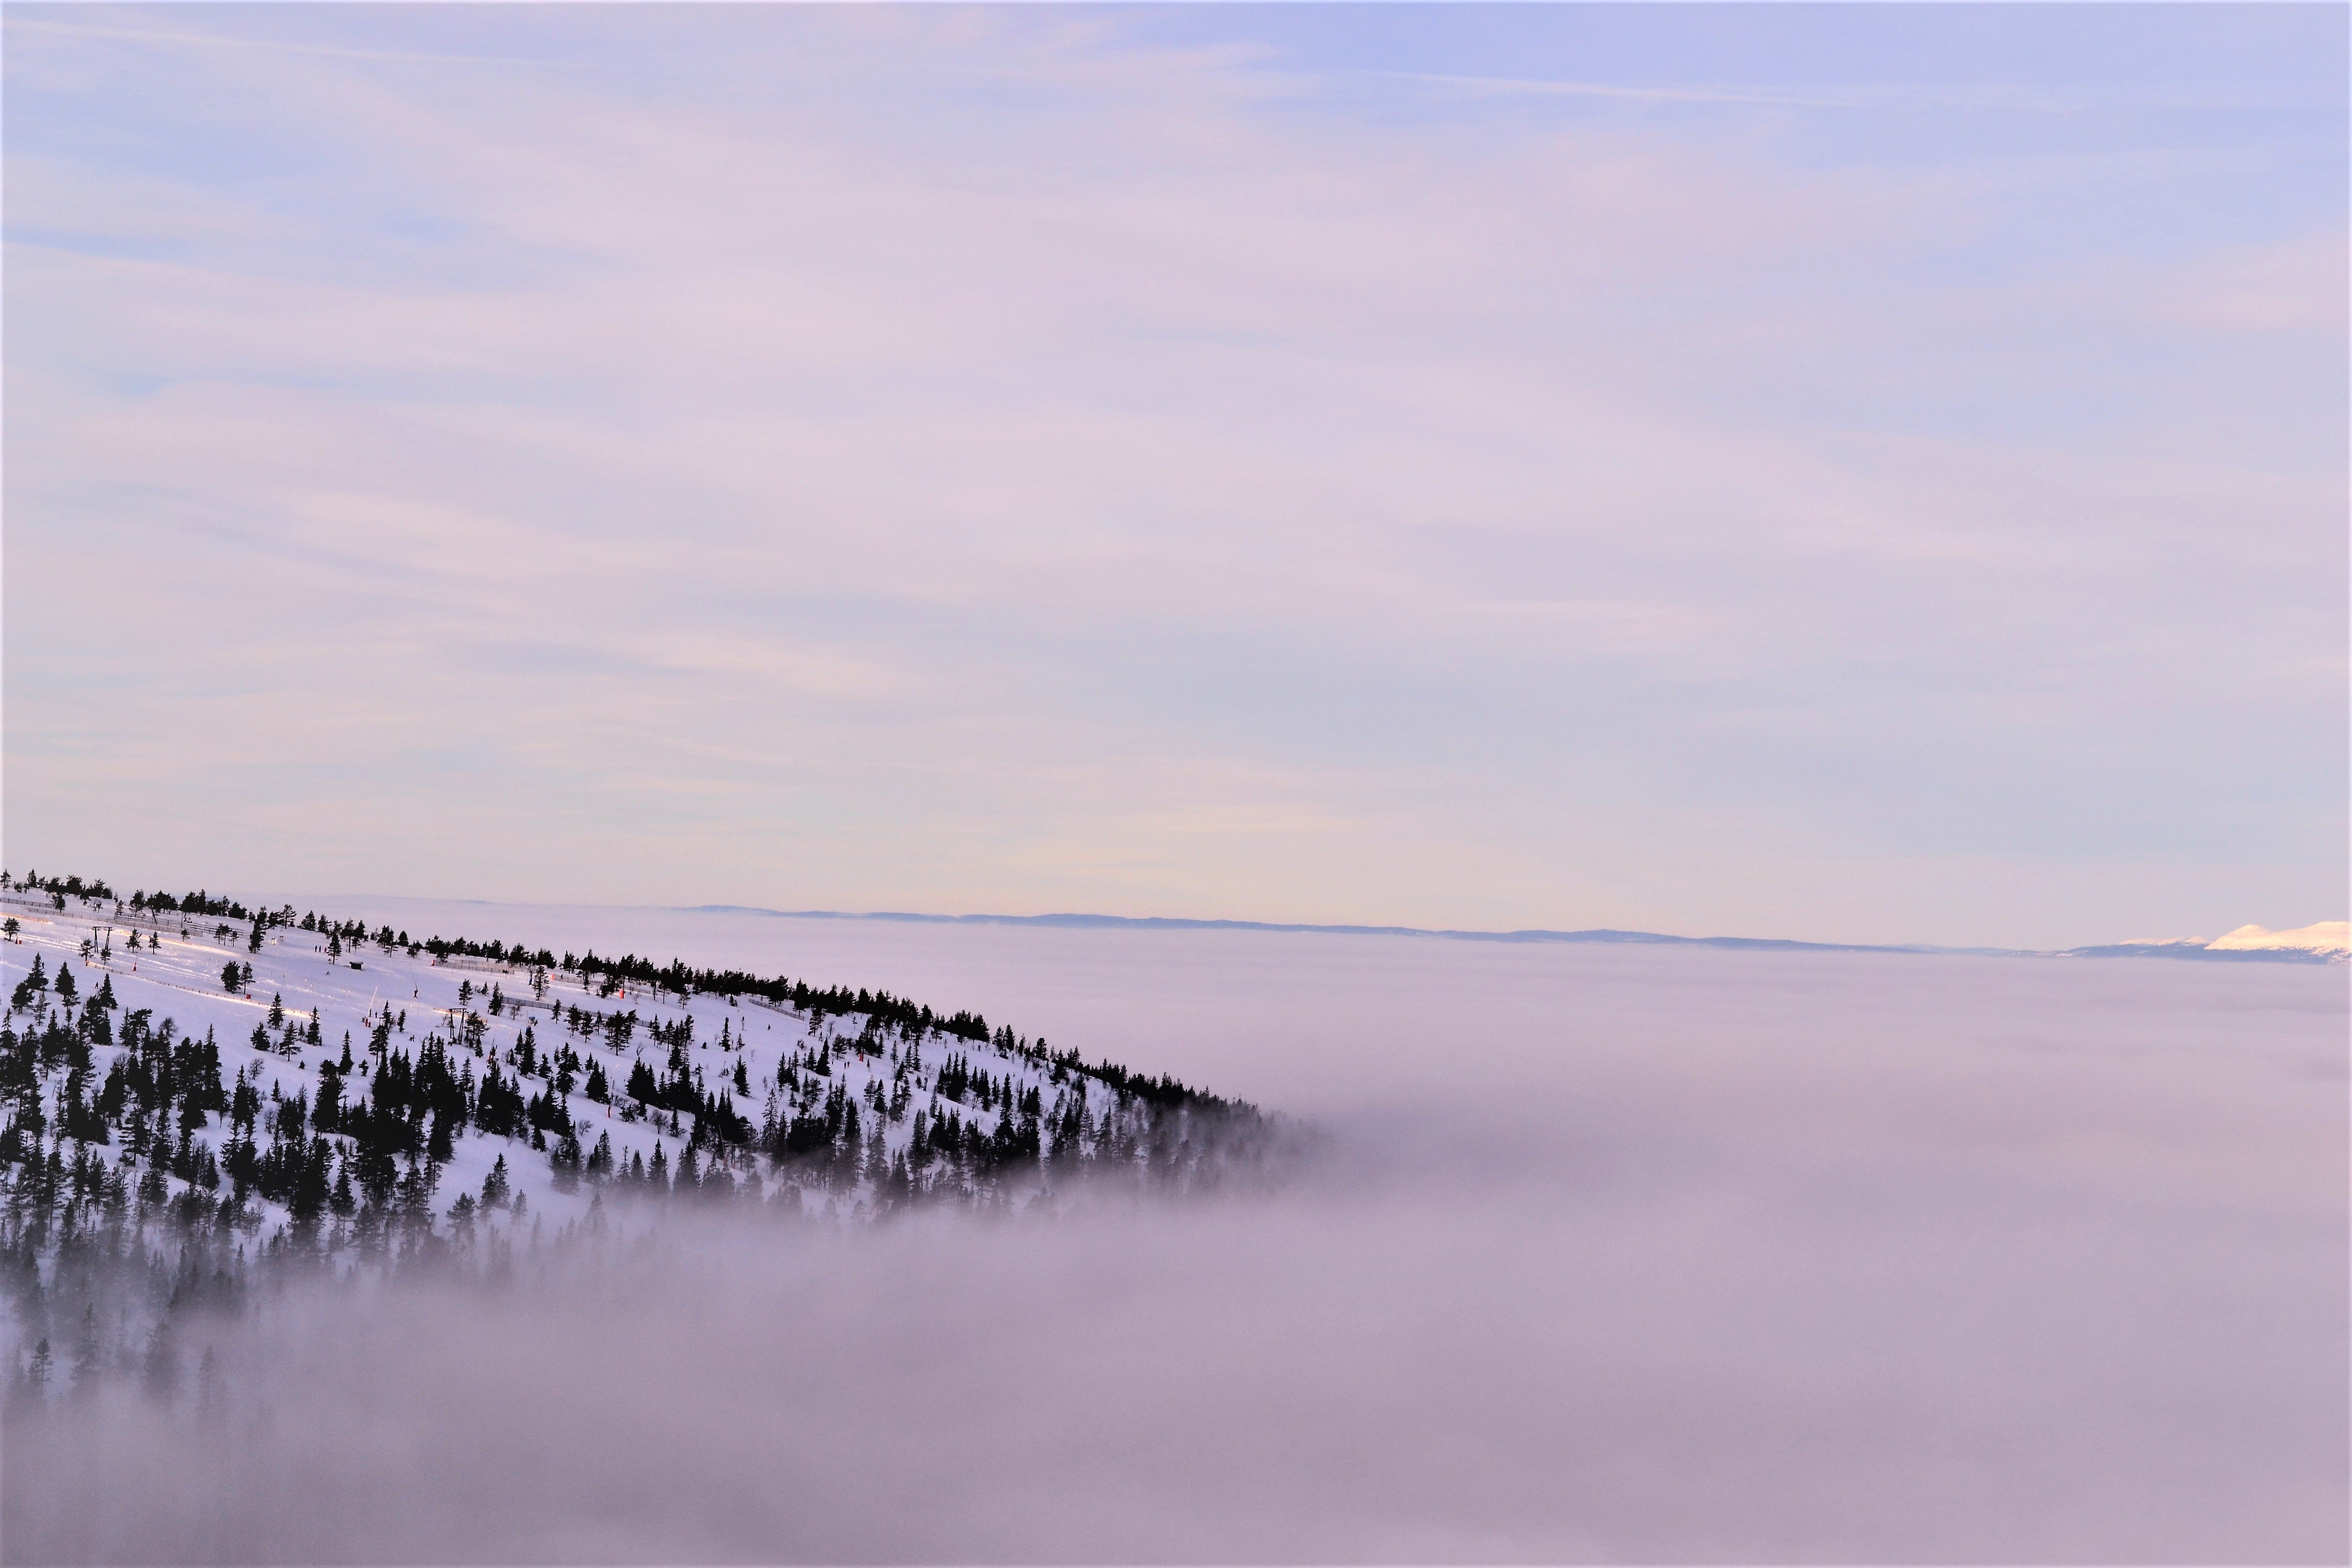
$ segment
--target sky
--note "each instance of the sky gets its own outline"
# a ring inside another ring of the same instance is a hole
[[[2051,946],[2343,918],[2347,857],[2347,15],[2341,7],[83,7],[12,5],[5,12],[5,854],[9,866],[165,884],[618,903],[1140,915]]]

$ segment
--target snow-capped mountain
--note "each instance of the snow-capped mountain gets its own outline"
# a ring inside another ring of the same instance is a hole
[[[2338,921],[2319,921],[2294,930],[2274,931],[2254,924],[2242,926],[2215,940],[2199,936],[2129,940],[2106,946],[2073,950],[2067,956],[2154,956],[2196,958],[2266,958],[2293,961],[2345,963],[2352,960],[2352,923]]]
[[[2341,955],[2352,952],[2352,921],[2320,921],[2294,930],[2273,931],[2253,924],[2243,925],[2206,945],[2212,951],[2296,951]]]

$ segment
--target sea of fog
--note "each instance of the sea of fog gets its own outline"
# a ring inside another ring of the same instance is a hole
[[[5,1456],[6,1556],[187,1562],[2343,1561],[2347,1537],[2347,977],[2342,967],[1504,945],[1408,938],[926,925],[320,898],[299,905],[427,932],[642,953],[877,987],[1247,1100],[1312,1126],[1318,1153],[1287,1189],[1166,1207],[1104,1201],[1054,1221],[922,1222],[840,1237],[724,1223],[502,1293],[435,1287],[289,1295],[216,1346],[242,1400],[227,1432],[198,1433],[122,1395]]]

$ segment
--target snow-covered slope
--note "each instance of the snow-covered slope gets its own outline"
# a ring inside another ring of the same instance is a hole
[[[460,934],[373,929],[290,908],[261,912],[216,900],[79,895],[52,888],[0,889],[0,910],[16,927],[0,947],[0,985],[10,1004],[0,1042],[0,1160],[8,1174],[5,1243],[22,1256],[104,1215],[163,1218],[230,1236],[334,1251],[652,1216],[682,1200],[761,1205],[781,1215],[874,1215],[935,1200],[1018,1207],[1080,1174],[1174,1188],[1198,1186],[1260,1156],[1265,1123],[1252,1108],[1049,1049],[965,1013],[943,1016],[901,999],[777,979],[466,942]]]
[[[2275,931],[2252,924],[2242,926],[2206,945],[2218,951],[2294,951],[2342,955],[2352,952],[2352,923],[2341,921],[2318,922],[2294,930]]]

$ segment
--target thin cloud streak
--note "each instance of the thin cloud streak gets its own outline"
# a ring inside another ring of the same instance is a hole
[[[1357,74],[1460,89],[1475,95],[1582,98],[1636,102],[1742,105],[1843,110],[1869,110],[1893,107],[2051,108],[2054,105],[2037,96],[1988,88],[1971,92],[1913,88],[1855,88],[1834,92],[1751,87],[1628,85],[1570,80],[1386,70]]]
[[[331,58],[403,63],[520,66],[550,65],[557,62],[508,57],[377,50],[257,37],[113,27],[37,20],[13,15],[0,20],[0,26],[18,30],[130,42],[251,50]]]

